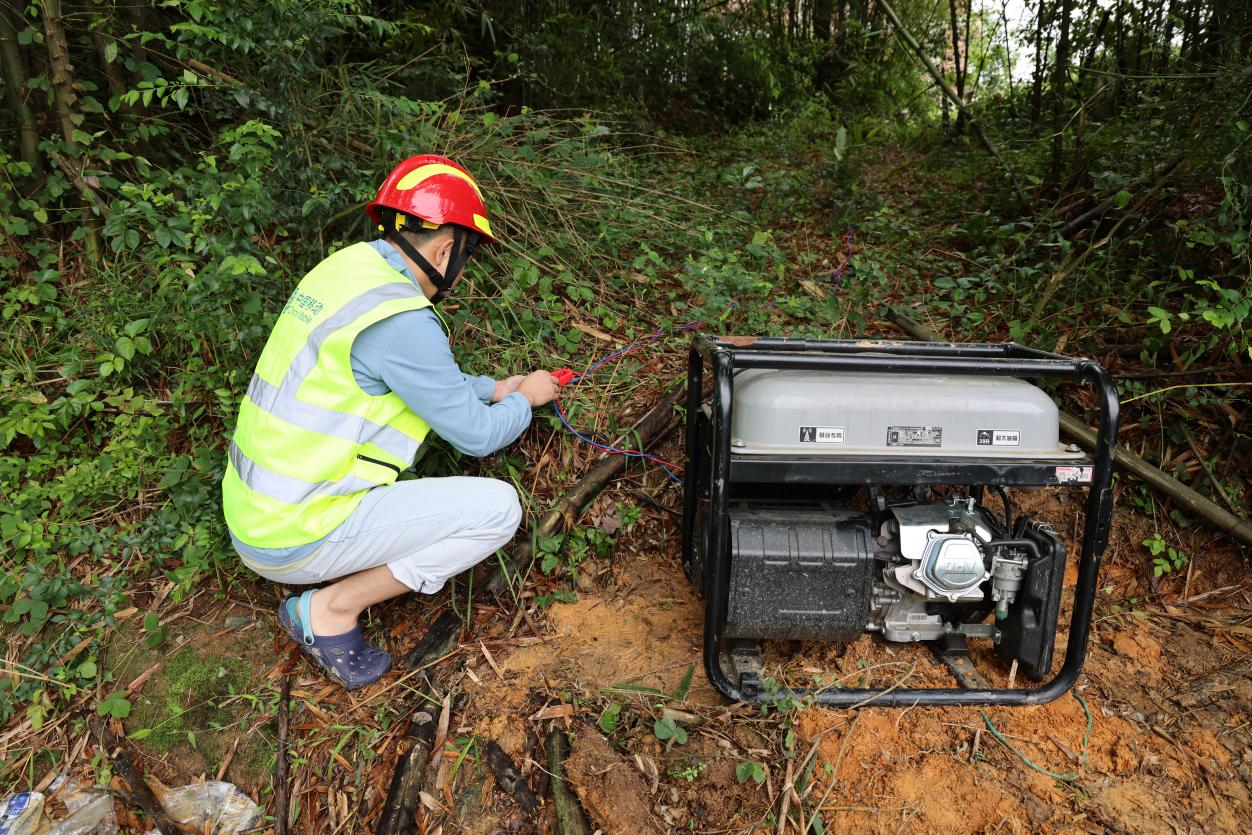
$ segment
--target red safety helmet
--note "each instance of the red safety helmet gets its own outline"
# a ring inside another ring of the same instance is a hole
[[[388,208],[421,219],[430,229],[447,223],[457,224],[489,241],[494,241],[483,196],[476,182],[466,170],[451,160],[438,155],[426,154],[408,158],[395,167],[381,186],[374,201],[366,204],[366,212],[375,224],[382,223],[381,208]]]

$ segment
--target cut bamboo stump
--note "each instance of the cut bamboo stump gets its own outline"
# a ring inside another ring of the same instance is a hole
[[[433,746],[437,722],[436,718],[430,711],[422,710],[413,717],[408,733],[411,743],[410,749],[401,759],[397,765],[384,808],[374,835],[403,835],[416,829],[414,816],[423,786],[427,762]]]
[[[498,786],[512,796],[526,815],[533,815],[539,808],[539,802],[515,764],[494,740],[488,742],[485,749],[488,763]]]
[[[545,746],[547,750],[552,796],[557,818],[557,824],[560,835],[590,835],[590,830],[585,816],[577,799],[571,790],[565,774],[564,764],[570,753],[569,738],[564,730],[554,727],[546,735]]]

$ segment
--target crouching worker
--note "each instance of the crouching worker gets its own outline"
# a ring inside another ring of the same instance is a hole
[[[245,565],[261,576],[282,584],[322,586],[283,600],[277,619],[316,667],[351,690],[378,680],[390,668],[390,655],[366,642],[356,621],[365,608],[408,591],[434,594],[450,577],[478,563],[510,540],[522,518],[514,486],[495,479],[460,477],[396,480],[412,463],[431,429],[467,455],[486,456],[512,442],[528,427],[533,409],[554,399],[557,383],[547,370],[497,380],[463,375],[453,357],[447,335],[433,306],[452,290],[480,242],[493,240],[482,193],[467,171],[446,158],[426,155],[407,159],[391,173],[366,211],[383,234],[378,240],[354,244],[324,259],[303,278],[283,310],[263,350],[240,409],[223,484],[224,515],[235,547]]]

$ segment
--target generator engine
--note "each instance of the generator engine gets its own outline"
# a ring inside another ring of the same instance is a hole
[[[958,495],[936,500],[894,505],[872,514],[845,508],[748,502],[735,505],[730,510],[731,573],[726,635],[730,639],[854,640],[867,631],[894,642],[942,641],[951,646],[966,638],[989,638],[1007,661],[1018,660],[1029,677],[1040,681],[1050,668],[1066,548],[1045,524],[1022,516],[1012,529],[971,496]]]
[[[1030,704],[1053,698],[1073,683],[1085,649],[1098,555],[1105,545],[1111,496],[1107,485],[1116,419],[1116,393],[1100,366],[1013,346],[698,338],[694,341],[688,386],[700,386],[705,362],[715,369],[711,403],[689,393],[688,454],[684,525],[684,569],[706,602],[705,663],[710,680],[730,698],[751,701],[759,696],[762,640],[853,641],[870,632],[889,642],[930,642],[937,653],[968,655],[968,641],[987,641],[1005,665],[1016,664],[1028,681],[1043,682],[1051,676],[1067,548],[1048,525],[1031,514],[1014,515],[1010,488],[1088,488],[1088,519],[1063,673],[1035,689],[1001,690],[972,688],[897,690],[881,703]],[[1106,394],[1100,439],[1105,442],[1094,462],[1076,447],[1060,443],[1057,403],[1030,376],[1088,377]],[[862,703],[866,691],[826,691],[817,700],[835,704]]]

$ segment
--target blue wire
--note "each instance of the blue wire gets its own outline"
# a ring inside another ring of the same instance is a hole
[[[554,402],[554,410],[563,424],[570,432],[581,440],[598,449],[614,454],[651,460],[658,464],[675,483],[682,484],[682,479],[676,476],[669,466],[655,456],[646,453],[634,452],[616,448],[599,443],[581,434],[565,419],[560,410],[555,408]]]
[[[571,384],[578,383],[602,366],[639,348],[649,346],[661,339],[667,331],[680,331],[687,330],[707,324],[702,322],[694,322],[686,325],[667,328],[658,328],[648,339],[634,343],[608,355],[590,366],[586,372],[574,375],[571,379]],[[670,466],[655,456],[645,453],[629,451],[602,444],[579,433],[566,419],[554,400],[554,411],[566,429],[578,438],[596,448],[610,453],[649,460],[658,464],[675,483],[682,484],[683,480],[674,473]]]

